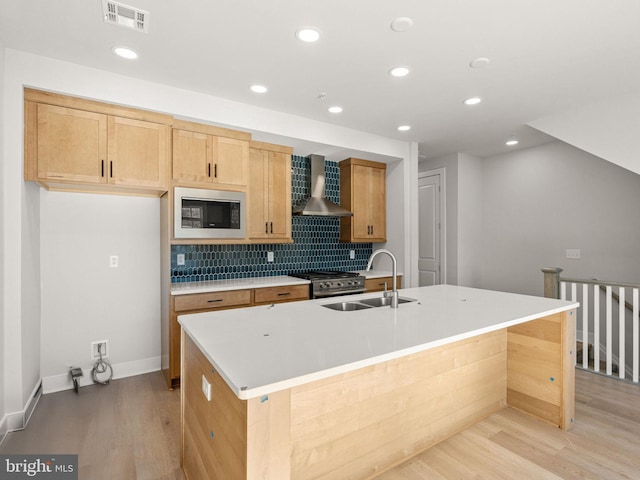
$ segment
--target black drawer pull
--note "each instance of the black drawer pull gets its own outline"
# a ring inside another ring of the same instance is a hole
[[[221,302],[224,300],[222,299],[214,299],[206,301],[209,303],[214,303]]]
[[[291,292],[281,292],[283,293],[279,293],[276,295],[281,296],[286,296],[291,294]]]

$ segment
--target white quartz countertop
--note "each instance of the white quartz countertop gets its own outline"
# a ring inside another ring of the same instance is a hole
[[[171,295],[180,295],[235,290],[255,288],[264,288],[290,285],[309,284],[309,280],[302,279],[288,276],[271,276],[267,277],[258,277],[200,282],[193,282],[175,283],[171,285]]]
[[[324,308],[323,304],[350,301],[381,296],[380,292],[347,296],[178,316],[178,321],[240,399],[249,399],[432,348],[578,307],[576,302],[453,286],[440,285],[400,290],[400,296],[412,298],[417,301],[402,304],[396,309],[381,307],[345,312]]]

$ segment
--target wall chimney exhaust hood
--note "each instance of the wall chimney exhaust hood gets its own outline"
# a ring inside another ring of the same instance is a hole
[[[311,164],[311,196],[295,205],[292,210],[293,215],[320,216],[353,216],[353,213],[345,209],[325,198],[325,157],[313,154],[309,156]]]

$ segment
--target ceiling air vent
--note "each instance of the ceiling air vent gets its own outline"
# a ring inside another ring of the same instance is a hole
[[[102,0],[103,8],[104,22],[136,30],[141,32],[148,33],[149,12],[133,7],[109,0]]]

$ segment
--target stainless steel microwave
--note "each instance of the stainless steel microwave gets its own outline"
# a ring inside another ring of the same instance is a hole
[[[246,217],[246,194],[242,192],[179,187],[174,187],[174,238],[189,238],[200,239],[204,238],[217,239],[244,239],[246,235],[245,221]]]

